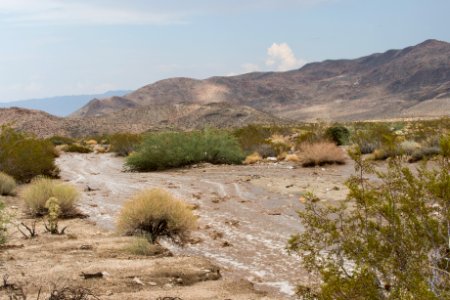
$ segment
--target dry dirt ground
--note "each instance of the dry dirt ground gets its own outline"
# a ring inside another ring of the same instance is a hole
[[[84,220],[78,219],[63,221],[63,225],[69,225],[65,236],[53,236],[44,233],[42,224],[38,225],[40,234],[38,238],[30,240],[23,239],[17,230],[13,230],[8,245],[24,245],[15,249],[0,249],[0,275],[9,274],[9,282],[23,286],[29,295],[28,299],[35,299],[40,287],[46,292],[53,287],[76,286],[88,287],[97,293],[101,299],[156,299],[160,297],[179,297],[183,299],[288,299],[293,294],[295,283],[308,281],[307,275],[299,271],[299,258],[289,255],[285,249],[289,235],[303,230],[295,212],[302,207],[301,197],[305,192],[312,191],[325,202],[339,201],[345,198],[346,190],[343,183],[353,171],[352,164],[314,168],[300,168],[291,163],[267,163],[250,166],[216,166],[204,164],[190,168],[148,173],[131,173],[123,171],[123,159],[110,154],[64,154],[56,161],[61,170],[61,179],[75,184],[82,193],[80,209],[91,216]],[[124,250],[131,242],[131,238],[118,236],[114,233],[116,216],[124,202],[136,191],[154,187],[161,187],[169,190],[178,197],[198,207],[195,212],[199,217],[199,229],[193,233],[192,243],[181,249],[168,243],[162,244],[175,255],[169,257],[162,249],[156,248],[153,257],[133,256]],[[31,223],[23,214],[24,210],[18,197],[8,197],[6,201],[9,208],[16,212],[16,223],[22,220]],[[83,273],[104,272],[103,278],[86,280],[79,276]]]
[[[116,216],[122,205],[133,193],[146,188],[159,187],[170,190],[173,194],[191,204],[198,206],[196,213],[199,217],[199,228],[193,235],[194,242],[183,249],[166,245],[176,255],[190,255],[204,257],[219,265],[225,278],[244,278],[254,284],[260,290],[278,293],[284,296],[293,294],[295,283],[306,279],[304,274],[299,273],[299,259],[295,256],[290,256],[285,249],[287,240],[291,234],[301,231],[301,225],[295,211],[302,208],[301,197],[306,191],[312,191],[324,201],[338,201],[345,198],[346,190],[343,184],[346,179],[353,171],[353,164],[315,168],[297,168],[291,163],[268,163],[250,166],[216,166],[205,164],[186,169],[147,173],[131,173],[123,171],[123,159],[110,154],[65,154],[58,159],[62,179],[71,182],[84,191],[81,207],[99,227],[109,230],[114,230]]]

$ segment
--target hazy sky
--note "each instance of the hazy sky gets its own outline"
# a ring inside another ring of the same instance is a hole
[[[297,68],[308,62],[341,58],[353,58],[377,52],[414,45],[430,38],[438,39],[450,42],[450,0],[157,0],[0,0],[0,101],[61,95],[97,93],[115,89],[134,89],[161,79],[177,76],[204,78],[215,75],[230,75],[259,70],[284,70]]]

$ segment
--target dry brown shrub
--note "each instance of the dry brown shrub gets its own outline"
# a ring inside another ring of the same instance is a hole
[[[285,158],[284,157],[285,161],[295,162],[299,162],[300,160],[300,159],[297,154],[287,154]]]
[[[316,166],[320,166],[328,164],[345,164],[346,157],[344,151],[333,143],[325,141],[313,143],[305,143],[300,146],[300,150],[298,154],[302,166],[307,167]]]
[[[259,153],[255,152],[247,156],[243,163],[247,165],[254,164],[261,161],[263,159]]]
[[[166,237],[177,243],[182,244],[188,240],[190,231],[196,228],[197,220],[187,205],[183,202],[177,199],[168,192],[162,189],[156,189],[145,190],[138,193],[125,203],[119,215],[117,227],[120,233],[128,235],[144,235],[154,242],[162,237]]]

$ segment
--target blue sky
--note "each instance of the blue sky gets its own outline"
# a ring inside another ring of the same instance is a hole
[[[0,101],[63,95],[97,93],[117,89],[134,89],[161,79],[177,76],[201,78],[217,75],[231,75],[254,71],[279,71],[301,67],[305,63],[327,59],[353,58],[377,52],[414,45],[430,38],[438,39],[450,42],[450,0],[158,0],[0,0]]]

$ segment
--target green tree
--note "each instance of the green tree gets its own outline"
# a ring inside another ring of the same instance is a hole
[[[292,236],[288,244],[288,248],[301,256],[304,267],[318,280],[316,286],[299,286],[298,293],[304,299],[450,299],[450,177],[449,172],[450,136],[441,140],[441,157],[436,167],[430,168],[424,163],[415,172],[403,165],[402,157],[396,157],[390,160],[387,172],[375,171],[371,164],[363,159],[359,148],[349,153],[355,161],[356,174],[347,181],[349,193],[345,202],[335,206],[323,206],[313,194],[308,195],[305,210],[298,213],[304,225],[304,232]],[[365,177],[370,173],[376,174],[378,179],[370,182]]]

